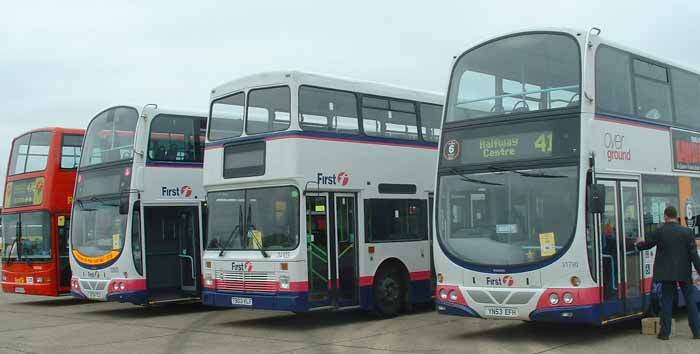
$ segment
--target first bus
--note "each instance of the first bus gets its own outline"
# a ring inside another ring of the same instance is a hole
[[[70,257],[72,270],[71,289],[73,296],[80,298],[126,302],[143,305],[165,302],[197,299],[200,291],[200,245],[203,194],[202,187],[202,165],[206,119],[198,113],[165,109],[156,105],[144,106],[116,106],[105,109],[94,117],[88,126],[75,188],[75,201],[72,213],[70,243]]]
[[[201,296],[206,305],[301,312],[315,309],[357,306],[391,316],[418,302],[430,301],[432,295],[430,258],[429,221],[442,99],[440,95],[372,83],[291,71],[262,73],[242,78],[216,88],[213,92],[205,158],[204,185],[207,193],[208,223],[203,260],[204,289]]]
[[[602,325],[642,316],[654,307],[652,275],[654,251],[637,252],[633,244],[663,223],[663,209],[669,205],[680,209],[683,224],[695,226],[700,208],[700,74],[604,40],[596,28],[587,31],[549,30],[510,34],[481,43],[458,57],[453,64],[443,124],[437,181],[435,258],[437,275],[438,312],[484,318],[528,320]]]
[[[2,215],[4,249],[2,257],[2,288],[4,292],[26,294],[54,296],[70,291],[70,270],[68,256],[68,242],[71,206],[73,201],[73,191],[77,167],[79,162],[84,130],[61,128],[41,128],[14,138],[8,166]]]

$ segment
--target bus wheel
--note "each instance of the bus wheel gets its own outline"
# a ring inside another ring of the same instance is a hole
[[[383,267],[378,273],[375,279],[374,286],[374,305],[375,313],[383,317],[387,317],[396,316],[401,311],[405,298],[405,286],[399,271],[393,267]]]

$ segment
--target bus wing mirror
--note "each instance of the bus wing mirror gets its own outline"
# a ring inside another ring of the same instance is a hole
[[[120,215],[127,215],[129,211],[129,198],[130,194],[128,193],[123,193],[120,195],[119,202],[119,211]]]
[[[594,184],[590,186],[589,193],[589,210],[593,213],[603,213],[605,208],[605,186],[602,184]]]

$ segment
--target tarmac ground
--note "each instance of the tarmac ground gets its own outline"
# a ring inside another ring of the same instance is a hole
[[[83,301],[67,297],[52,298],[0,293],[0,353],[87,353],[91,354],[126,353],[255,353],[485,353],[563,353],[633,353],[638,354],[681,353],[685,354],[700,353],[700,341],[691,339],[685,313],[678,314],[674,322],[673,335],[670,341],[660,341],[653,336],[641,335],[639,319],[604,328],[487,320],[438,315],[431,304],[415,308],[413,313],[387,319],[379,319],[360,310],[322,311],[299,314],[281,312],[210,308],[199,304],[176,304],[154,307],[143,307],[127,304]]]

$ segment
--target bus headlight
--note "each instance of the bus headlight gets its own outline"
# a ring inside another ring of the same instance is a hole
[[[205,273],[204,276],[205,281],[205,285],[210,286],[213,284],[213,277],[212,273]]]
[[[554,293],[552,293],[551,295],[550,293],[549,300],[550,304],[555,305],[556,305],[560,302],[560,298],[558,294]]]
[[[289,289],[290,285],[290,281],[289,276],[285,275],[280,275],[282,276],[279,276],[280,287],[283,289]]]
[[[126,288],[125,283],[121,282],[119,286],[120,290],[124,291]]]
[[[457,301],[458,297],[457,292],[455,290],[451,290],[449,293],[449,297],[452,302]]]
[[[447,299],[448,294],[446,289],[442,288],[441,290],[440,288],[439,295],[442,300],[443,299]]]
[[[119,284],[115,282],[113,285],[113,290],[119,290]]]
[[[574,302],[574,298],[573,294],[566,292],[568,293],[564,293],[563,298],[564,303],[568,304],[572,304]]]

